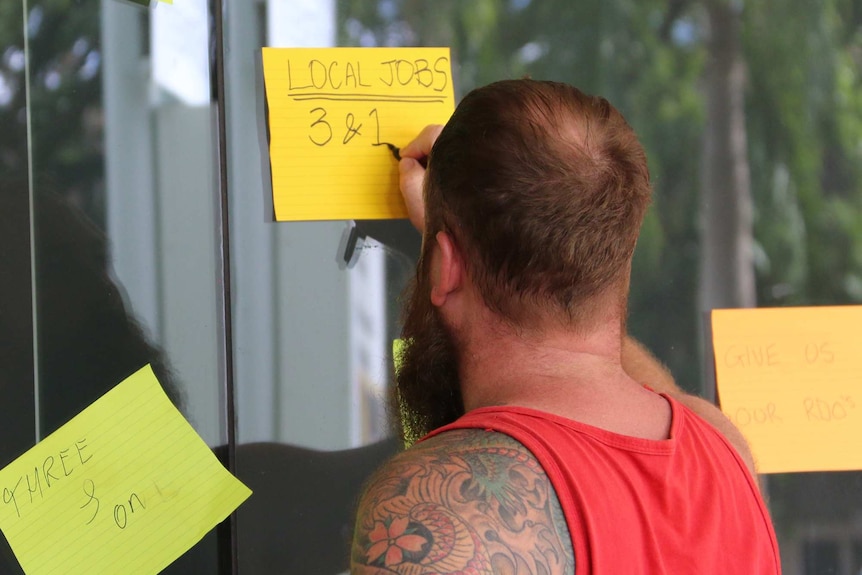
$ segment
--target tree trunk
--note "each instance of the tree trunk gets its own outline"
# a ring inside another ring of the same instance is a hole
[[[740,41],[740,12],[728,0],[706,0],[710,29],[709,53],[705,81],[707,115],[702,153],[701,192],[701,220],[702,224],[700,285],[699,290],[701,311],[720,307],[753,307],[756,303],[753,257],[752,204],[744,107],[744,92],[745,74]]]
[[[753,258],[753,221],[750,174],[747,153],[747,141],[744,106],[745,67],[741,52],[740,30],[741,22],[739,10],[731,0],[705,0],[710,36],[704,86],[707,113],[702,152],[701,187],[701,267],[699,281],[699,303],[701,312],[719,308],[752,307],[756,305],[756,297]],[[704,382],[714,382],[712,354],[706,354]],[[705,398],[714,399],[715,387],[707,384],[703,392]]]

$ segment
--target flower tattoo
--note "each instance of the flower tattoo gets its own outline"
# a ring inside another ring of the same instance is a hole
[[[370,545],[367,556],[369,563],[374,562],[383,557],[383,564],[388,567],[404,562],[404,551],[415,553],[420,552],[427,541],[424,537],[408,532],[408,518],[403,517],[391,520],[388,527],[381,521],[375,521],[374,528],[369,534]]]

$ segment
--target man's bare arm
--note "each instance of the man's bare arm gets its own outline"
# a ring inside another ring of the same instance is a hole
[[[417,445],[396,457],[374,476],[360,504],[351,556],[351,574],[356,575],[410,574],[417,575],[454,572],[568,575],[574,574],[574,560],[570,537],[556,496],[547,477],[529,450],[506,435],[480,430],[449,431]]]
[[[443,128],[443,125],[427,125],[416,138],[400,150],[399,173],[399,186],[408,212],[408,216],[411,222],[420,233],[424,233],[425,221],[423,189],[425,170],[423,163],[427,158],[436,140]]]

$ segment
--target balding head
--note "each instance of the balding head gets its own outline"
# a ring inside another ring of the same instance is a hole
[[[593,298],[617,291],[623,308],[632,255],[642,220],[650,199],[649,177],[644,151],[623,116],[603,98],[589,96],[566,84],[528,80],[500,81],[472,92],[464,98],[433,147],[426,183],[427,234],[432,238],[439,230],[448,231],[467,256],[467,270],[489,308],[513,323],[526,326],[535,318],[550,315],[574,326],[589,321],[594,314]]]

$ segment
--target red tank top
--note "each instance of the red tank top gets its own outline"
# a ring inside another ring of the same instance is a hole
[[[432,432],[431,436],[453,429],[476,428],[503,433],[520,442],[533,453],[551,481],[560,502],[571,535],[577,575],[659,575],[720,574],[773,575],[781,572],[778,548],[770,517],[751,475],[734,448],[716,429],[675,400],[668,398],[673,409],[670,439],[659,441],[624,436],[541,411],[518,407],[491,407],[472,410],[457,421]]]

